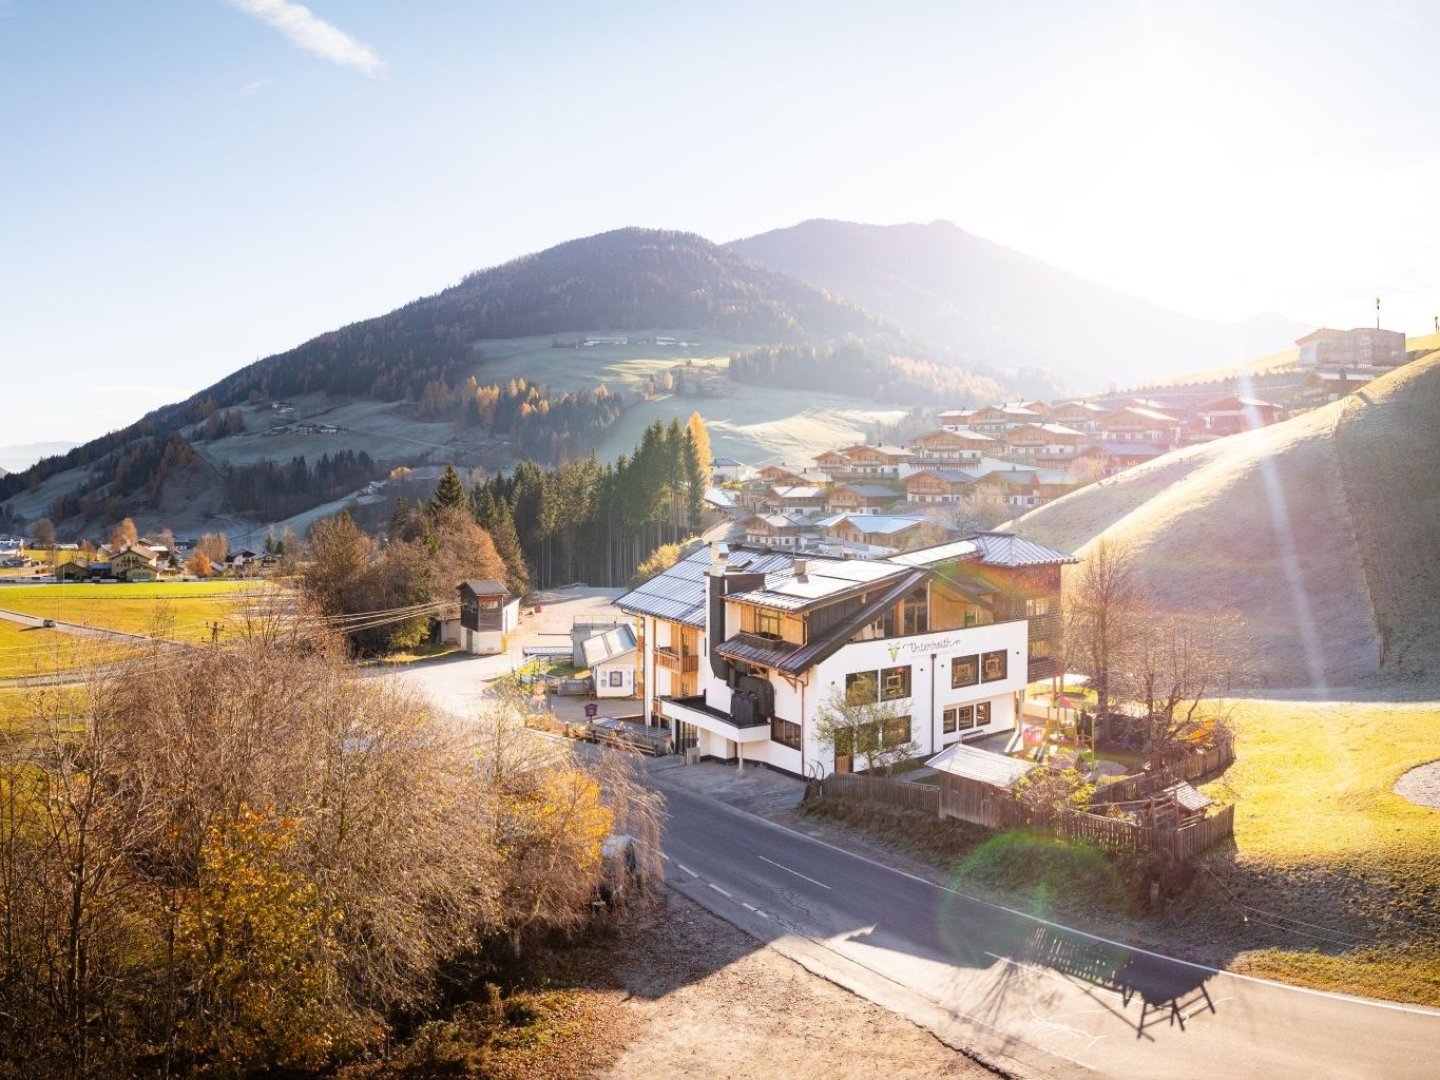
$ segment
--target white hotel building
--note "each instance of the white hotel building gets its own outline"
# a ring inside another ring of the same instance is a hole
[[[820,743],[815,734],[816,717],[830,697],[868,684],[882,701],[893,702],[902,718],[880,738],[915,742],[925,757],[966,738],[1014,728],[1026,683],[1055,674],[1052,649],[1060,624],[1060,570],[1074,557],[1009,534],[988,533],[926,549],[875,559],[825,558],[742,545],[704,547],[616,600],[617,607],[636,617],[643,648],[639,676],[651,723],[670,726],[678,747],[696,747],[705,758],[762,762],[795,775],[825,774],[861,766]]]

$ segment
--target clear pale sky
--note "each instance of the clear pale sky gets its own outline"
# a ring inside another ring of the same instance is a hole
[[[1440,14],[1423,3],[931,3],[521,4],[362,0],[89,0],[0,0],[0,444],[92,437],[192,392],[250,361],[452,284],[467,272],[574,237],[631,224],[689,229],[721,242],[819,216],[878,223],[943,219],[1081,275],[1180,311],[1221,318],[1273,310],[1315,325],[1367,325],[1380,295],[1386,325],[1419,334],[1440,310]]]

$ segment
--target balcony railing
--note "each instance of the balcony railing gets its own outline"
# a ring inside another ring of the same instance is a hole
[[[677,653],[673,649],[665,647],[656,647],[655,652],[655,661],[658,667],[681,674],[690,674],[698,671],[698,656],[693,654],[683,656]]]

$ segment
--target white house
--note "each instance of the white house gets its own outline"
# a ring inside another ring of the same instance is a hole
[[[638,653],[634,630],[631,626],[622,625],[583,640],[581,647],[585,666],[591,670],[595,694],[598,698],[632,698],[636,691],[636,669]]]
[[[678,747],[697,747],[703,756],[764,762],[784,771],[804,776],[863,767],[863,762],[825,744],[817,735],[817,719],[827,702],[869,690],[896,708],[897,717],[876,737],[914,743],[926,756],[967,737],[1014,728],[1026,683],[1054,674],[1053,646],[1060,620],[1060,567],[1073,557],[1008,534],[982,535],[882,559],[814,558],[744,546],[703,548],[616,601],[617,606],[642,620],[644,644],[641,671],[651,722],[670,726]]]

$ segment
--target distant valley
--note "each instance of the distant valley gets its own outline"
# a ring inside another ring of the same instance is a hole
[[[445,463],[493,471],[527,458],[547,463],[593,452],[606,459],[628,452],[647,423],[700,412],[712,427],[715,453],[751,461],[799,459],[832,445],[872,438],[913,405],[965,406],[1001,399],[1098,389],[1108,384],[1230,363],[1287,346],[1298,330],[1281,319],[1241,329],[1176,315],[1081,280],[947,225],[879,227],[816,221],[722,246],[688,233],[628,228],[571,242],[473,274],[447,290],[253,363],[191,397],[83,446],[39,449],[48,459],[0,480],[0,509],[12,520],[50,516],[65,535],[80,535],[127,514],[146,527],[171,526],[183,534],[216,527],[241,534],[327,506],[397,467]],[[771,377],[745,382],[726,377],[729,358],[769,349]],[[826,378],[828,357],[846,349],[848,371],[865,373],[840,387]]]

